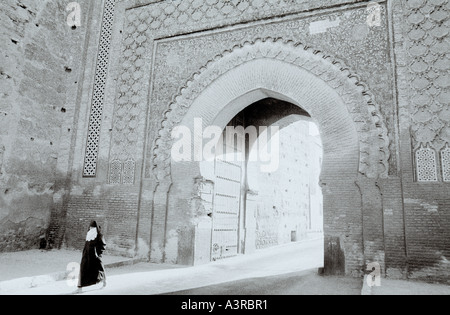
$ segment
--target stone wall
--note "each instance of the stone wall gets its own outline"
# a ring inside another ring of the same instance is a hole
[[[71,27],[67,23],[66,1],[48,1],[6,0],[0,6],[1,48],[0,123],[0,251],[13,251],[46,246],[45,242],[50,224],[54,208],[54,202],[64,191],[66,184],[66,169],[58,167],[64,144],[70,142],[74,106],[71,98],[76,96],[80,64],[86,27]],[[88,15],[88,1],[79,1],[83,14]],[[82,20],[84,25],[87,18],[83,15]]]

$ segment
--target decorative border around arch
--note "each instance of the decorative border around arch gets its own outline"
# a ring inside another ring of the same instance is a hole
[[[172,140],[170,134],[171,130],[181,121],[194,101],[206,87],[219,77],[228,71],[251,60],[267,58],[279,60],[307,70],[321,79],[338,93],[347,106],[358,131],[360,139],[360,159],[359,172],[371,178],[388,178],[390,150],[388,132],[378,105],[375,102],[373,94],[369,91],[368,86],[341,61],[303,44],[289,40],[275,39],[269,37],[237,45],[221,54],[217,55],[190,78],[173,99],[165,113],[156,139],[154,143],[152,161],[154,174],[158,181],[170,176],[170,155]],[[375,133],[377,138],[373,139]]]

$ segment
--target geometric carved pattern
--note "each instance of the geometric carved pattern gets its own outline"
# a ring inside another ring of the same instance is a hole
[[[430,0],[424,1],[404,0],[405,16],[403,21],[405,28],[405,34],[402,38],[402,42],[408,54],[408,60],[404,63],[408,65],[409,73],[408,82],[410,90],[408,94],[410,99],[410,111],[412,120],[411,127],[414,142],[412,146],[417,147],[421,144],[429,143],[435,149],[442,148],[449,140],[450,121],[447,117],[450,110],[449,98],[450,90],[449,72],[450,68],[450,51],[448,47],[448,19],[450,12],[450,2],[446,0]]]
[[[133,159],[129,159],[123,163],[120,160],[116,159],[110,163],[109,176],[109,184],[116,184],[133,185],[135,177],[135,167],[136,163]]]
[[[135,174],[135,161],[132,159],[128,159],[130,160],[125,161],[123,169],[123,184],[128,185],[132,185],[134,184]]]
[[[438,181],[437,170],[437,166],[436,155],[435,150],[429,147],[425,147],[421,146],[416,152],[416,157],[417,179],[420,182],[433,182]]]
[[[443,176],[443,181],[446,182],[450,182],[450,147],[448,143],[445,148],[441,151],[442,168]]]
[[[146,89],[143,82],[145,82],[145,74],[151,70],[146,68],[148,64],[145,58],[148,44],[146,31],[147,27],[143,21],[135,16],[135,10],[129,10],[126,14],[128,20],[127,27],[123,30],[122,39],[122,56],[123,60],[121,73],[118,77],[118,93],[114,107],[114,113],[111,145],[109,155],[111,160],[118,159],[124,162],[124,167],[122,177],[122,183],[130,185],[134,184],[135,178],[135,161],[139,153],[139,140],[145,135],[145,113],[147,109],[145,97]]]
[[[122,162],[119,160],[115,160],[110,163],[110,167],[109,182],[111,184],[119,184],[121,183],[122,173]]]
[[[109,58],[109,54],[113,23],[115,4],[115,0],[106,0],[102,23],[99,48],[95,76],[92,99],[87,141],[85,157],[84,161],[83,176],[88,177],[92,177],[96,176],[100,131],[103,110],[104,96]]]

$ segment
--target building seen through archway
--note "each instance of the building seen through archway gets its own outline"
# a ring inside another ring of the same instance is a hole
[[[306,113],[292,104],[271,98],[266,98],[249,106],[236,115],[225,128],[221,144],[223,151],[215,156],[214,165],[214,184],[212,202],[212,211],[211,260],[221,259],[283,244],[305,240],[309,238],[323,236],[323,201],[319,181],[322,159],[322,146],[318,128]]]
[[[282,128],[279,132],[280,153],[279,166],[274,172],[261,172],[258,163],[249,162],[247,172],[247,182],[249,190],[254,194],[253,199],[256,204],[255,222],[256,226],[256,249],[308,239],[310,235],[320,235],[323,231],[323,203],[321,189],[319,185],[320,169],[322,158],[322,147],[317,128],[313,122],[301,120]]]

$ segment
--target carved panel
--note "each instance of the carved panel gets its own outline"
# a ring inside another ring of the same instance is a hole
[[[118,78],[117,95],[115,103],[112,136],[112,141],[110,151],[110,161],[117,159],[125,161],[124,170],[128,172],[124,178],[125,183],[129,184],[134,183],[134,163],[141,154],[140,142],[143,138],[145,134],[144,125],[145,127],[148,89],[147,83],[145,77],[149,71],[149,64],[146,60],[146,54],[151,38],[147,32],[148,26],[145,21],[149,14],[136,14],[137,10],[128,10],[126,14],[125,28],[122,40],[122,49],[121,72]]]
[[[114,18],[115,2],[117,0],[106,0],[103,15],[100,39],[94,83],[90,115],[89,122],[87,142],[84,163],[83,176],[90,177],[96,176],[99,145],[101,121],[102,123],[103,106],[105,94],[105,88],[107,76],[112,30]]]
[[[119,184],[121,183],[122,175],[122,162],[119,160],[114,160],[110,163],[109,182],[111,184]]]
[[[123,184],[128,185],[133,185],[135,180],[135,170],[136,164],[134,160],[132,159],[128,159],[128,160],[124,162],[123,171]]]
[[[405,16],[404,42],[407,50],[410,88],[412,92],[410,99],[410,110],[412,121],[412,133],[415,149],[428,143],[439,152],[450,139],[450,61],[450,48],[448,40],[450,8],[448,0],[430,1],[403,1]]]
[[[428,147],[421,146],[415,153],[416,158],[417,176],[417,181],[422,182],[433,182],[438,181],[437,168],[436,152],[432,148]]]
[[[445,148],[441,151],[441,161],[443,177],[443,181],[446,182],[450,182],[450,146],[448,143]]]

